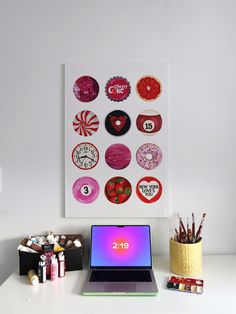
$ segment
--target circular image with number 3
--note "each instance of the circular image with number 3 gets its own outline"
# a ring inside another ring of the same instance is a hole
[[[100,190],[98,182],[93,178],[91,177],[81,177],[74,182],[72,190],[74,197],[76,200],[82,203],[90,203],[94,202],[97,198]]]

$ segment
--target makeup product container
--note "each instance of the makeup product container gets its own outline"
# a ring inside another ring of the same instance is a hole
[[[53,255],[51,259],[51,263],[50,278],[52,281],[57,279],[58,277],[58,261],[56,257],[56,255]]]
[[[61,278],[65,276],[65,257],[63,253],[64,252],[60,252],[58,255],[58,276]]]
[[[43,254],[42,256],[41,254],[39,263],[38,272],[39,282],[42,283],[46,282],[46,258]]]
[[[39,279],[34,270],[30,270],[28,273],[28,278],[31,284],[35,286],[36,285],[39,283]]]

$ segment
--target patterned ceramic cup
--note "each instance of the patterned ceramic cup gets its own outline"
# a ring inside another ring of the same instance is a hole
[[[170,251],[170,270],[176,274],[183,276],[193,276],[198,275],[201,273],[202,269],[202,241],[197,242],[199,243],[189,244],[183,244],[170,239],[169,245]]]

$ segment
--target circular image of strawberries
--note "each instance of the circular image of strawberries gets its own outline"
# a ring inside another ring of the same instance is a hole
[[[136,89],[137,93],[143,101],[152,101],[159,97],[161,93],[161,85],[160,81],[156,78],[152,76],[144,76],[137,82]]]
[[[106,183],[105,188],[105,195],[109,201],[115,204],[121,204],[127,201],[129,198],[132,192],[132,188],[130,182],[126,179],[122,177],[117,176],[112,178]]]

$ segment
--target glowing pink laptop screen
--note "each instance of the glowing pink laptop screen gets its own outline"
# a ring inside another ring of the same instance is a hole
[[[150,226],[146,225],[142,226],[101,226],[92,226],[91,241],[91,256],[90,265],[92,268],[97,267],[151,267],[151,251],[150,230]]]

